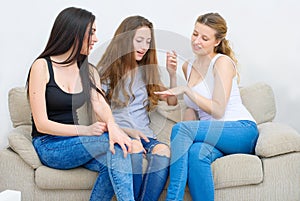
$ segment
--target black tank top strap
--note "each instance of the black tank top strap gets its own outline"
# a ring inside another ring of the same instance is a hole
[[[50,76],[49,81],[49,85],[50,83],[55,84],[54,77],[54,73],[52,63],[50,57],[46,57],[45,59],[46,59],[48,67],[49,74]]]

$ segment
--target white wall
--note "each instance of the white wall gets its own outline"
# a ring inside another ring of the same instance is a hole
[[[64,1],[58,0],[44,1],[32,0],[22,1],[10,0],[1,6],[0,19],[1,24],[0,51],[1,58],[0,79],[0,95],[1,99],[0,110],[1,133],[0,138],[0,149],[7,144],[7,134],[12,128],[8,111],[7,95],[10,88],[17,86],[24,86],[28,70],[32,62],[43,49],[48,38],[51,27],[57,14],[64,8],[70,6],[79,6],[91,11],[97,16],[97,35],[100,41],[95,49],[102,47],[110,38],[119,24],[125,17],[135,14],[143,15],[155,24],[157,39],[157,46],[162,49],[159,54],[160,64],[164,65],[164,51],[170,47],[185,55],[181,47],[188,47],[185,43],[190,37],[196,17],[206,12],[219,12],[227,21],[229,29],[228,38],[232,44],[240,64],[242,77],[242,85],[247,85],[262,81],[271,85],[275,93],[277,104],[277,116],[275,121],[287,123],[300,131],[300,92],[298,85],[300,77],[298,60],[300,44],[299,40],[300,32],[299,27],[300,11],[300,3],[295,0],[254,0],[250,1],[228,0],[224,1],[212,0],[208,1],[200,0],[187,0],[183,1],[167,0],[158,1],[128,0],[118,0],[102,1],[92,0]],[[178,39],[171,43],[164,41],[164,37],[169,40],[168,33]]]

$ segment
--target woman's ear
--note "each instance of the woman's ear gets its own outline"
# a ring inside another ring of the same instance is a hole
[[[216,47],[220,44],[222,40],[217,40],[217,42],[214,46]]]

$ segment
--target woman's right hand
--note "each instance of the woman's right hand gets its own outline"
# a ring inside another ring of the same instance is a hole
[[[166,59],[166,64],[167,70],[170,76],[172,75],[176,75],[177,65],[177,55],[175,51],[174,50],[171,52],[167,52]]]
[[[103,134],[103,133],[108,131],[107,126],[108,125],[104,122],[100,122],[98,121],[94,123],[88,126],[87,125],[87,129],[85,134],[91,136],[99,136]]]

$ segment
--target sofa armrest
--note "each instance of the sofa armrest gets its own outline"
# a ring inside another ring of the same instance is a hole
[[[300,150],[300,134],[294,129],[287,125],[281,123],[269,122],[267,123],[263,123],[258,126],[259,131],[259,135],[255,149],[256,155],[263,157],[270,157],[287,153],[294,152],[299,152]]]
[[[35,169],[41,166],[42,164],[36,152],[34,147],[33,147],[31,139],[28,139],[28,131],[30,134],[30,126],[19,126],[10,132],[8,137],[9,145],[13,151],[14,151],[30,166],[34,169]]]

